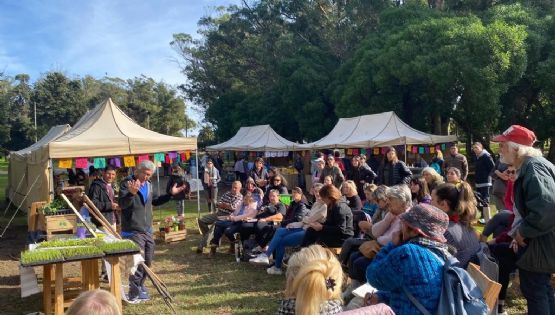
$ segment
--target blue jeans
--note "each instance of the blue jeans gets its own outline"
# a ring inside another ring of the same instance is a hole
[[[528,314],[539,315],[555,315],[555,304],[554,291],[551,282],[551,274],[527,271],[519,267],[520,288],[527,301]]]
[[[281,268],[283,259],[285,252],[286,247],[299,246],[304,238],[305,230],[301,228],[287,229],[289,228],[278,228],[269,244],[268,249],[265,253],[269,256],[275,251],[274,259],[276,268]]]

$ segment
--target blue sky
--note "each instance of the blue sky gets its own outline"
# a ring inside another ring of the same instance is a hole
[[[159,0],[141,1],[107,0],[26,0],[22,1],[0,1],[0,72],[13,76],[19,73],[28,73],[34,81],[46,72],[54,70],[63,72],[70,77],[90,75],[100,78],[106,75],[125,79],[143,75],[171,84],[183,83],[186,79],[180,72],[176,61],[177,55],[169,45],[173,34],[182,32],[196,35],[197,23],[200,17],[215,13],[215,7],[220,5],[239,4],[240,0]]]

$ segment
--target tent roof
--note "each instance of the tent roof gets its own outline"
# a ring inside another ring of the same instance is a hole
[[[58,125],[53,127],[49,130],[45,136],[44,136],[37,142],[28,147],[12,153],[11,154],[22,156],[28,155],[34,151],[43,147],[47,145],[61,136],[71,129],[71,126],[67,124],[63,125]]]
[[[378,146],[383,146],[407,144],[431,144],[457,141],[457,137],[453,135],[449,136],[443,136],[430,134],[414,129],[400,119],[393,111],[376,114],[347,118],[341,118],[329,134],[317,141],[302,146],[308,149],[339,148],[366,148]]]
[[[290,141],[282,137],[273,130],[270,125],[256,125],[258,126],[241,127],[233,137],[227,141],[219,144],[207,147],[207,150],[223,151],[227,150],[232,151],[284,151],[305,150],[298,144]]]
[[[193,150],[197,148],[197,138],[191,138],[167,136],[144,128],[137,124],[109,99],[84,114],[71,130],[61,137],[50,143],[49,148],[49,158],[69,158],[137,154],[182,150]]]

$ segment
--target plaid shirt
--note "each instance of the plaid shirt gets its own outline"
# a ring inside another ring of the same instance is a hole
[[[337,300],[329,300],[325,302],[327,303],[322,304],[320,308],[320,315],[328,315],[335,314],[339,313],[343,311],[341,301]],[[285,299],[280,301],[278,310],[277,315],[295,315],[295,299]]]
[[[236,210],[241,206],[243,197],[240,193],[235,195],[232,191],[228,191],[220,198],[220,202],[228,204],[230,204],[232,209],[226,209],[218,208],[219,211],[225,212],[229,214],[233,213]]]

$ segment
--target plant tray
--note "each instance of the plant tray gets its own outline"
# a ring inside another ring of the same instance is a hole
[[[41,266],[63,262],[66,261],[63,259],[57,259],[57,260],[39,261],[38,261],[28,264],[21,263],[22,266],[25,267],[32,267]]]
[[[135,254],[140,253],[140,250],[132,249],[123,249],[125,250],[120,250],[105,252],[105,255],[108,256],[114,256]]]
[[[104,254],[100,254],[92,255],[94,254],[90,254],[88,255],[81,255],[71,256],[65,257],[65,262],[71,262],[85,260],[91,259],[95,259],[99,258],[104,257]]]
[[[70,209],[62,209],[55,211],[51,211],[45,210],[44,212],[45,216],[50,216],[63,215],[74,214],[72,210]]]

